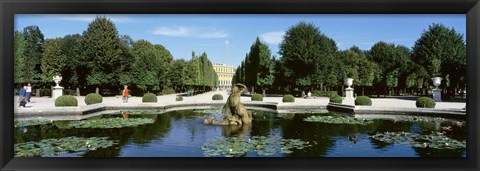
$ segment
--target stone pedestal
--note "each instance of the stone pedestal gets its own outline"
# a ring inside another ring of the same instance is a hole
[[[59,86],[55,86],[54,88],[53,86],[52,97],[55,101],[56,99],[56,98],[63,95],[63,90],[64,88]]]
[[[343,104],[350,105],[355,105],[354,100],[355,102],[354,96],[354,92],[353,90],[355,89],[351,88],[346,88],[345,91],[345,95],[346,95],[343,101]]]
[[[433,100],[436,102],[442,102],[441,97],[441,89],[434,89],[432,90],[433,94]]]

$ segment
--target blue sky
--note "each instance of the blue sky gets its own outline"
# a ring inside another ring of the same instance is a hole
[[[312,23],[319,28],[322,33],[336,41],[338,49],[343,50],[355,45],[364,50],[370,49],[373,44],[379,41],[404,45],[411,48],[422,33],[431,23],[440,23],[450,28],[454,28],[458,32],[466,36],[466,18],[464,14],[446,15],[356,15],[289,15],[203,15],[181,15],[175,14],[163,15],[119,15],[105,15],[114,22],[120,35],[129,35],[135,40],[145,39],[155,44],[160,44],[166,47],[172,54],[175,59],[183,58],[190,59],[192,50],[199,54],[205,51],[212,63],[221,63],[238,66],[248,52],[257,36],[268,44],[273,54],[278,56],[279,44],[285,31],[301,21]],[[62,37],[69,34],[81,33],[87,29],[89,23],[94,19],[96,15],[84,14],[53,15],[49,14],[23,14],[15,16],[15,30],[21,30],[28,25],[37,25],[46,38]]]

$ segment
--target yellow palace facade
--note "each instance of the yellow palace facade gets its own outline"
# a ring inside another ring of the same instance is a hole
[[[235,68],[232,66],[224,64],[213,64],[213,67],[218,77],[219,83],[219,89],[224,90],[230,90],[232,85],[232,79],[235,73]]]

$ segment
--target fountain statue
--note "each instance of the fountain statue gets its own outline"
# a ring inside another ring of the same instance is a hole
[[[238,83],[232,88],[231,93],[227,100],[226,104],[223,106],[222,111],[223,115],[218,122],[215,117],[211,117],[204,119],[204,124],[223,125],[237,125],[250,124],[252,120],[252,113],[245,108],[245,107],[240,101],[241,94],[246,90],[246,86]]]

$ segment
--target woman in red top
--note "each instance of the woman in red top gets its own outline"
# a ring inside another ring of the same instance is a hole
[[[124,88],[123,93],[123,97],[122,98],[124,103],[127,103],[128,101],[128,88],[127,87],[129,86],[125,85]]]

